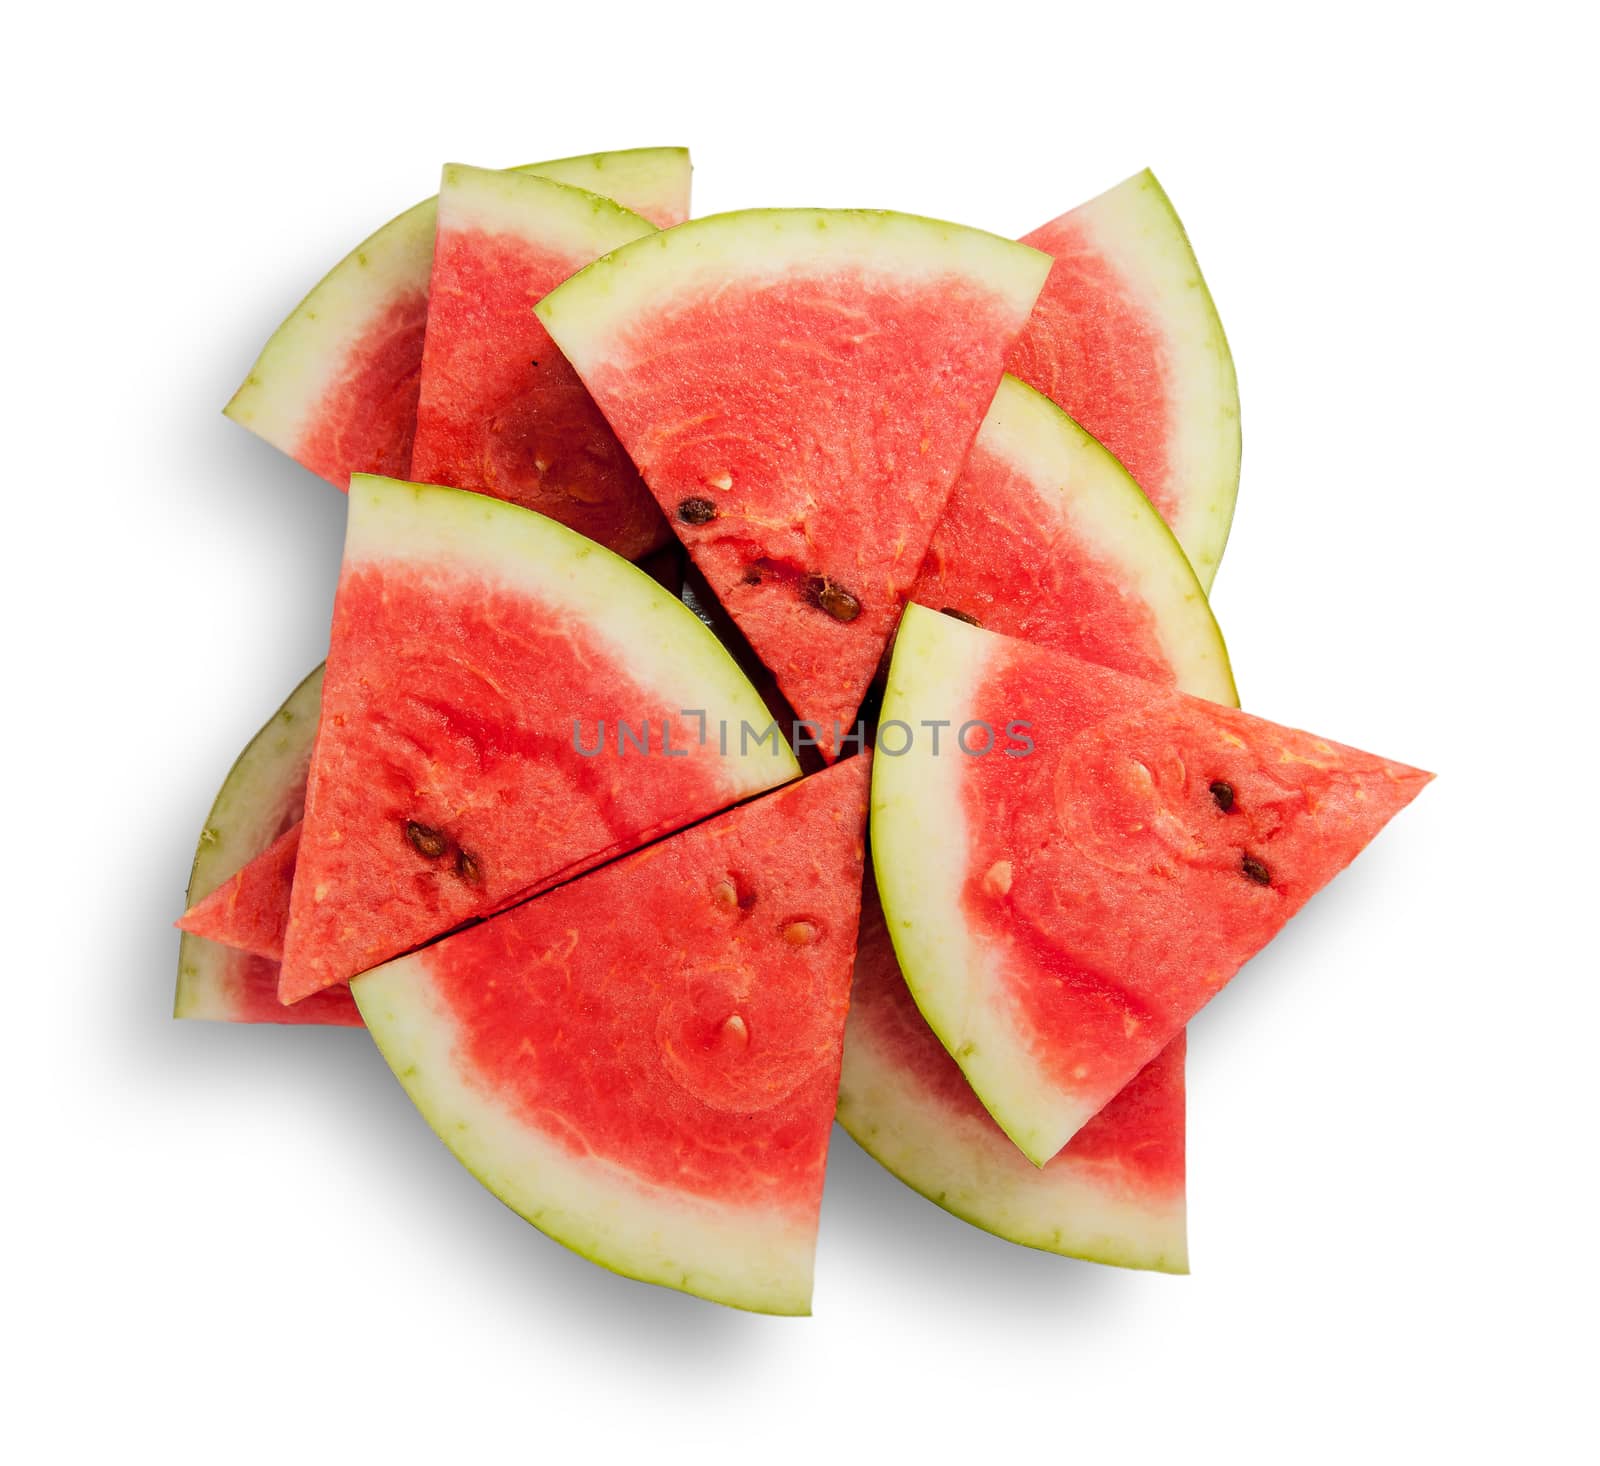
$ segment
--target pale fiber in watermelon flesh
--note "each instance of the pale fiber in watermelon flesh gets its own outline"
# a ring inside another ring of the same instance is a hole
[[[1014,341],[1050,266],[1040,254],[973,230],[903,215],[809,210],[768,210],[715,216],[637,241],[585,270],[545,298],[537,313],[598,402],[710,585],[801,718],[816,724],[832,752],[835,726],[849,730]]]
[[[1236,703],[1225,647],[1194,573],[1172,534],[1121,465],[1053,403],[1010,376],[1004,378],[940,522],[912,595],[918,603],[1045,646],[1231,705]],[[1032,1166],[984,1110],[905,989],[874,894],[868,893],[840,1091],[839,1118],[857,1141],[907,1184],[969,1221],[1017,1242],[1098,1261],[1173,1271],[1185,1269],[1183,1040],[1181,1034],[1042,1171]]]
[[[672,539],[663,515],[595,403],[530,308],[547,292],[607,251],[654,231],[644,219],[601,197],[535,176],[447,165],[441,188],[410,478],[484,492],[541,512],[632,560]]]
[[[744,1308],[789,1314],[809,1312],[813,1253],[857,927],[869,761],[861,756],[725,814],[354,981],[355,997],[380,1048],[424,1116],[468,1169],[501,1199],[557,1240],[617,1272]]]
[[[904,618],[885,695],[884,721],[1025,724],[1031,753],[1013,757],[1023,740],[1006,738],[989,756],[932,755],[930,738],[917,739],[902,758],[878,757],[873,792],[873,866],[897,954],[917,1004],[995,1119],[1036,1165],[1054,1155],[1322,885],[1332,878],[1431,777],[1421,771],[910,606]]]
[[[274,333],[225,411],[227,415],[341,489],[354,471],[404,476],[409,473],[435,232],[436,200],[426,200],[385,225],[331,270]],[[588,155],[531,165],[519,170],[602,194],[663,228],[682,221],[688,214],[690,165],[687,149],[654,148]]]
[[[246,869],[296,827],[303,810],[305,786],[318,719],[323,672],[320,667],[307,677],[245,748],[226,777],[199,838],[186,903],[196,907]],[[186,931],[181,937],[174,1014],[179,1018],[233,1021],[356,1025],[361,1021],[347,990],[335,988],[295,1007],[286,1007],[278,1000],[278,962]]]
[[[1104,1263],[1179,1273],[1186,1272],[1184,1034],[1180,1033],[1041,1169],[1030,1163],[994,1122],[916,1007],[901,975],[871,880],[867,882],[863,905],[839,1094],[838,1119],[858,1142],[907,1184],[964,1220],[1021,1244]]]
[[[1221,324],[1180,220],[1153,174],[1147,170],[1023,237],[1055,259],[1049,278],[1006,367],[1064,408],[1122,462],[1172,527],[1207,590],[1225,546],[1237,492],[1240,460],[1239,402],[1232,358]]]
[[[798,769],[788,748],[744,741],[741,724],[764,730],[768,714],[729,656],[689,609],[638,568],[543,516],[485,496],[358,475],[351,484],[348,526],[280,982],[280,998],[291,1003],[560,880],[791,777]],[[648,754],[620,736],[620,722],[648,741]],[[716,731],[723,723],[731,730],[724,753]],[[673,756],[663,752],[663,727],[669,728]]]

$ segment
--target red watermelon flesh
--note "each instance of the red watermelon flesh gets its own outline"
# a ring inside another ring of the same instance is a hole
[[[1225,544],[1237,491],[1240,455],[1238,394],[1229,346],[1182,225],[1154,175],[1147,170],[1025,236],[1022,241],[1052,256],[1055,262],[1031,317],[1008,360],[1006,369],[1062,406],[1121,461],[1171,526],[1205,587],[1209,588]]]
[[[1036,1164],[1055,1154],[1317,890],[1342,869],[1431,776],[1416,769],[911,607],[900,634],[885,701],[884,720],[986,722],[1000,731],[1023,723],[1020,736],[1003,740],[1013,756],[936,757],[923,739],[906,757],[879,759],[874,791],[874,866],[901,965],[917,1003],[996,1120]]]
[[[808,1311],[811,1264],[856,937],[869,763],[861,756],[694,827],[511,911],[356,979],[353,991],[379,1046],[429,1122],[472,1172],[503,1200],[564,1244],[619,1272],[743,1307],[789,1313]]]
[[[282,960],[283,938],[288,919],[289,901],[302,827],[298,821],[273,844],[212,893],[185,912],[178,925],[185,931],[276,962]]]
[[[794,776],[789,749],[697,738],[702,725],[765,728],[768,718],[755,692],[693,613],[638,569],[543,516],[479,495],[358,476],[352,481],[348,529],[283,960],[280,997],[292,1003],[555,882]],[[653,752],[620,738],[624,722]]]
[[[225,411],[227,415],[343,490],[353,471],[404,477],[410,470],[435,230],[435,199],[404,212],[370,236],[325,276],[274,333]],[[688,214],[690,166],[686,149],[646,148],[556,160],[513,170],[598,192],[663,228],[682,221]]]
[[[864,896],[842,1070],[839,1120],[861,1144],[903,1179],[957,1216],[1015,1242],[1098,1261],[1175,1272],[1187,1271],[1185,1228],[1185,1037],[1181,1032],[1040,1170],[1028,1161],[984,1109],[958,1066],[923,1019],[901,975],[874,887],[869,880]]]
[[[450,165],[441,188],[410,478],[492,494],[548,515],[633,560],[671,539],[665,519],[601,413],[530,307],[553,288],[606,251],[653,231],[642,218],[591,194],[540,178]]]
[[[973,231],[904,216],[803,210],[768,210],[706,218],[626,246],[552,292],[538,307],[540,316],[601,407],[709,584],[801,718],[816,725],[830,754],[837,751],[838,729],[849,731],[954,480],[999,380],[1001,365],[1032,304],[1049,263],[1036,254]]]
[[[1190,564],[1138,486],[1106,449],[1051,401],[1010,375],[1004,377],[934,534],[911,596],[917,603],[976,625],[1227,704],[1237,703],[1225,646]]]
[[[227,943],[240,940],[269,952],[281,950],[282,931],[270,928],[287,916],[282,907],[283,858],[298,832],[320,703],[322,672],[320,667],[300,683],[236,759],[212,807],[198,841],[188,893],[191,913],[210,910],[203,935],[183,919],[174,1014],[178,1018],[250,1023],[359,1025],[361,1020],[347,989],[334,988],[292,1008],[277,999],[279,962]],[[230,901],[230,889],[243,895]]]

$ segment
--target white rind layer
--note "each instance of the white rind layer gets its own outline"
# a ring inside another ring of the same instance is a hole
[[[345,554],[345,571],[373,562],[410,561],[434,570],[454,568],[527,594],[606,645],[607,657],[668,708],[702,710],[713,741],[720,720],[730,731],[720,763],[732,799],[774,787],[799,775],[799,765],[787,744],[769,742],[742,752],[741,721],[760,732],[772,720],[769,712],[732,657],[694,612],[646,573],[592,541],[531,510],[473,493],[358,474],[352,477]]]
[[[377,230],[328,272],[270,337],[246,379],[224,410],[227,416],[293,457],[318,407],[344,371],[349,351],[396,298],[427,291],[432,261],[438,202],[436,197],[414,206]],[[686,149],[662,148],[589,155],[530,165],[514,171],[597,192],[647,219],[671,221],[687,211],[690,166]]]
[[[276,840],[291,812],[292,797],[303,787],[319,720],[323,670],[320,666],[307,676],[240,754],[219,791],[200,837],[187,892],[186,909],[207,897]],[[229,976],[241,958],[239,952],[190,933],[181,934],[174,1017],[228,1021],[235,1016]]]
[[[1060,521],[1066,536],[1128,577],[1129,599],[1147,608],[1162,649],[1180,687],[1191,694],[1236,707],[1237,697],[1225,644],[1198,579],[1170,528],[1118,460],[1055,403],[1009,374],[1003,380],[979,433],[978,446],[1005,462],[1035,490],[1040,504]]]
[[[1209,590],[1226,543],[1238,489],[1241,449],[1239,400],[1234,364],[1221,322],[1178,214],[1153,173],[1147,169],[1073,211],[1071,217],[1105,258],[1115,263],[1127,286],[1162,332],[1169,403],[1169,481],[1183,498],[1172,528],[1188,556],[1203,587]]]
[[[952,730],[968,721],[992,651],[1005,641],[913,603],[902,618],[888,677],[872,781],[871,838],[873,865],[885,919],[902,972],[922,1014],[1006,1133],[1035,1166],[1042,1166],[1095,1111],[1061,1093],[1010,1018],[1005,984],[994,955],[974,938],[963,916],[967,842],[961,782],[967,756],[955,751],[947,735],[937,755],[922,722],[946,718]],[[906,753],[896,758],[884,753],[884,728],[897,719],[917,731]],[[1007,1104],[1012,1094],[1027,1103]]]
[[[452,163],[443,169],[438,209],[438,228],[441,233],[475,231],[526,239],[564,257],[585,264],[607,252],[655,231],[655,225],[600,194],[531,174],[483,169]]]
[[[1050,258],[1035,250],[971,228],[904,214],[847,210],[773,209],[728,213],[696,220],[636,242],[593,264],[546,296],[535,309],[559,347],[582,375],[614,361],[622,343],[644,315],[736,285],[795,278],[830,278],[844,273],[884,281],[953,279],[991,292],[1020,318],[1027,315],[1049,271]]]
[[[1015,1150],[982,1116],[955,1112],[920,1087],[906,1069],[877,1045],[870,1027],[853,1009],[847,1024],[838,1119],[851,1136],[891,1172],[933,1202],[970,1223],[1016,1243],[1100,1263],[1175,1273],[1187,1273],[1186,1210],[1182,1192],[1161,1202],[1124,1195],[1094,1167],[1077,1162],[1068,1150],[1041,1169],[1029,1169]]]
[[[643,1181],[616,1164],[591,1156],[578,1157],[533,1127],[461,1068],[462,1037],[458,1024],[430,979],[425,953],[396,960],[357,978],[351,986],[364,1020],[390,1066],[425,1119],[465,1167],[496,1196],[552,1238],[593,1261],[629,1277],[682,1290],[735,1307],[777,1314],[807,1314],[810,1308],[814,1232],[804,1219],[778,1213],[725,1207]]]
[[[657,147],[587,154],[515,168],[513,172],[535,175],[594,193],[613,201],[662,229],[672,227],[689,218],[692,169],[688,148]]]

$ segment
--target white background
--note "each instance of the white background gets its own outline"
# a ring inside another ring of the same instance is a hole
[[[6,817],[5,1318],[11,1459],[322,1460],[902,1460],[921,1452],[994,1461],[1576,1460],[1594,1449],[1594,1207],[1596,338],[1593,44],[1544,6],[1334,7],[923,6],[501,7],[424,6],[135,7],[8,21],[5,372]],[[438,169],[666,142],[694,148],[697,210],[778,203],[898,206],[1020,233],[1150,163],[1186,220],[1231,337],[1242,387],[1246,459],[1237,521],[1215,594],[1247,707],[1438,771],[1441,777],[1193,1026],[1190,1279],[1120,1273],[1021,1250],[975,1232],[916,1198],[837,1137],[810,1321],[752,1318],[610,1277],[540,1237],[474,1186],[418,1119],[362,1034],[177,1024],[168,1018],[179,912],[194,836],[233,754],[323,651],[344,501],[218,414],[268,332],[320,272],[380,221],[433,190]]]

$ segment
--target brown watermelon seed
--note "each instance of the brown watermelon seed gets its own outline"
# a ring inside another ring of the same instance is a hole
[[[741,581],[747,585],[756,586],[762,584],[762,576],[759,568],[751,567],[745,571]]]
[[[1210,792],[1219,808],[1224,812],[1228,812],[1233,809],[1235,800],[1235,791],[1231,784],[1222,780],[1212,781],[1209,787]]]
[[[696,496],[681,500],[677,507],[677,515],[682,522],[692,525],[704,525],[717,517],[717,508],[711,501]]]
[[[477,859],[463,848],[457,851],[455,866],[456,874],[465,881],[476,885],[481,879],[481,870]]]
[[[810,599],[834,619],[843,623],[851,622],[860,614],[861,606],[859,600],[850,592],[827,577],[814,575],[807,580],[807,593]]]
[[[978,618],[953,607],[945,607],[941,609],[941,614],[974,627],[981,627],[981,623]]]
[[[1265,886],[1271,884],[1271,876],[1268,867],[1257,857],[1247,853],[1242,857],[1241,866],[1243,874],[1254,883]]]
[[[418,853],[429,859],[436,859],[446,853],[449,842],[443,834],[416,821],[406,821],[405,834],[408,841]]]

